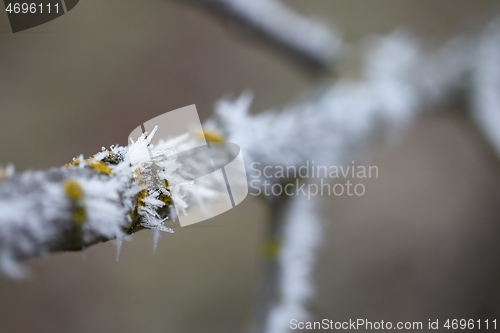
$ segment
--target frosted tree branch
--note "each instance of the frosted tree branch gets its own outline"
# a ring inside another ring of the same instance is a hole
[[[111,239],[120,239],[127,235],[143,228],[146,224],[145,219],[157,221],[154,227],[164,231],[170,231],[161,221],[158,214],[146,214],[145,209],[149,207],[158,208],[146,203],[148,196],[145,186],[140,186],[135,181],[128,156],[129,148],[112,146],[111,150],[105,150],[86,160],[81,157],[64,167],[50,169],[46,171],[28,171],[15,176],[11,170],[0,183],[0,272],[15,277],[24,276],[23,267],[19,264],[21,260],[55,251],[69,251],[82,250],[91,245]],[[130,149],[147,144],[149,140],[144,134]]]
[[[312,280],[312,273],[316,257],[316,251],[320,243],[320,234],[322,229],[319,218],[315,210],[316,206],[314,201],[309,200],[306,196],[295,196],[288,198],[282,198],[272,201],[273,213],[269,231],[264,250],[265,259],[264,264],[264,272],[256,305],[254,320],[250,332],[267,332],[280,333],[289,331],[290,318],[304,321],[310,318],[306,305],[313,295],[314,291]]]
[[[292,54],[308,63],[325,68],[329,67],[340,58],[342,50],[342,41],[338,34],[325,24],[312,19],[301,16],[277,0],[189,0],[207,5],[215,12],[228,16],[238,23],[257,33],[269,42],[274,47],[281,46],[288,55]]]
[[[205,130],[219,132],[227,141],[237,143],[242,148],[250,178],[262,178],[262,170],[249,167],[252,162],[258,162],[261,168],[268,166],[299,167],[313,160],[319,165],[343,165],[356,156],[363,156],[375,144],[394,140],[419,114],[449,101],[459,95],[464,95],[472,102],[471,115],[494,148],[500,154],[500,26],[498,22],[490,25],[480,37],[460,36],[449,41],[434,51],[424,51],[420,43],[410,35],[399,31],[387,36],[371,40],[365,54],[360,79],[343,77],[333,84],[319,88],[278,111],[272,110],[254,115],[250,113],[252,95],[248,92],[233,100],[226,99],[217,103],[214,117],[205,124]],[[153,133],[141,137],[129,147],[113,147],[86,160],[79,158],[69,167],[12,175],[12,167],[0,172],[0,213],[0,271],[11,276],[22,276],[21,260],[59,250],[78,250],[101,241],[121,238],[142,228],[170,231],[163,222],[172,215],[170,202],[185,206],[185,197],[209,194],[194,193],[185,188],[174,189],[171,185],[184,176],[179,164],[175,162],[159,174],[166,186],[152,186],[147,174],[152,170],[144,161],[131,166],[129,157],[130,151],[149,144]],[[287,198],[269,197],[274,213],[269,233],[264,277],[253,332],[287,333],[290,318],[308,318],[307,303],[314,290],[311,280],[316,249],[319,245],[321,227],[312,202],[306,197]],[[323,25],[297,15],[277,0],[205,0],[218,9],[253,27],[268,38],[295,53],[326,68],[338,58],[341,47],[340,39]],[[171,143],[165,142],[155,148],[160,152],[171,147]],[[294,179],[269,179],[276,183],[287,183]],[[137,183],[136,175],[145,178]],[[186,135],[185,140],[197,140]],[[196,167],[195,158],[190,163]]]
[[[239,144],[245,153],[248,164],[258,161],[260,169],[249,177],[263,177],[262,168],[267,166],[296,167],[305,166],[306,161],[316,161],[317,165],[346,165],[354,156],[364,156],[371,146],[379,142],[393,141],[422,112],[448,102],[456,96],[464,95],[474,102],[471,113],[493,145],[497,145],[500,122],[500,90],[498,68],[500,61],[499,43],[500,31],[497,24],[492,24],[481,39],[465,37],[454,38],[435,51],[427,52],[410,35],[399,32],[373,40],[367,51],[362,69],[363,79],[342,78],[330,87],[324,87],[279,111],[273,110],[253,115],[249,111],[252,98],[251,93],[245,93],[234,101],[224,100],[217,104],[215,118],[206,125],[222,129],[228,140]],[[297,290],[313,290],[308,278],[295,279],[295,289],[289,287],[294,275],[299,277],[302,272],[311,272],[314,261],[314,250],[319,241],[318,228],[314,215],[305,203],[298,200],[292,207],[288,206],[287,210],[294,213],[284,218],[275,216],[269,237],[279,244],[280,251],[275,262],[270,261],[264,266],[266,270],[259,308],[272,310],[259,313],[252,332],[288,332],[290,318],[307,318],[306,304],[310,292],[297,294]],[[311,240],[306,246],[299,263],[291,255],[303,245],[293,230],[299,230],[304,242]],[[265,179],[278,183],[293,179]],[[304,207],[297,213],[295,205]],[[288,233],[275,230],[290,230]],[[271,202],[280,198],[270,198]]]

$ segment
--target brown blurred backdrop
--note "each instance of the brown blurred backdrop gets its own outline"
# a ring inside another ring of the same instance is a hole
[[[282,105],[316,83],[315,79],[275,52],[247,42],[247,38],[196,7],[175,0],[112,1],[83,0],[67,15],[31,30],[12,35],[4,12],[0,13],[0,164],[14,163],[19,171],[61,165],[82,152],[86,156],[114,143],[125,144],[130,131],[139,124],[161,113],[194,103],[204,119],[211,114],[214,102],[227,94],[235,96],[248,87],[255,92],[254,111]],[[379,166],[380,178],[367,182],[367,194],[362,197],[321,198],[326,233],[315,275],[318,294],[310,306],[315,319],[423,320],[431,318],[500,319],[500,208],[500,165],[457,106],[421,118],[395,147],[381,149],[373,154],[370,164]],[[95,246],[83,253],[55,255],[30,262],[33,279],[25,281],[0,280],[0,332],[239,332],[249,318],[259,271],[259,247],[269,216],[265,203],[249,197],[241,206],[200,226],[178,230],[175,235],[165,234],[156,253],[152,254],[152,236],[144,230],[125,243],[118,263],[112,243]],[[357,44],[367,36],[387,33],[400,26],[435,43],[465,29],[473,30],[500,13],[500,2],[493,0],[349,0],[285,1],[302,13],[316,16],[339,27],[348,43]]]

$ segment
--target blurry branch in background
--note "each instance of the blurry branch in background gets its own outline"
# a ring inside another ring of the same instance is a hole
[[[475,52],[476,64],[473,72],[472,85],[473,96],[472,97],[472,105],[473,109],[471,113],[474,119],[484,134],[485,137],[494,149],[498,157],[500,157],[500,19],[487,29],[482,35]]]
[[[463,96],[471,102],[471,116],[500,156],[500,120],[500,22],[494,22],[479,36],[460,36],[452,39],[433,51],[424,51],[422,45],[409,34],[398,32],[371,40],[365,51],[360,71],[361,79],[342,77],[332,85],[326,85],[277,112],[271,111],[255,114],[250,113],[251,94],[246,93],[233,101],[223,100],[217,104],[215,117],[205,126],[221,129],[228,141],[237,143],[245,154],[248,163],[259,162],[261,167],[280,167],[284,170],[291,166],[298,168],[310,160],[324,166],[349,164],[353,158],[366,158],[371,147],[380,143],[394,142],[419,114],[428,110],[434,110]],[[264,276],[254,322],[250,332],[257,333],[265,332],[273,333],[290,332],[290,317],[304,322],[309,319],[306,307],[314,289],[309,274],[313,269],[316,248],[321,240],[318,219],[314,212],[314,201],[303,196],[298,198],[269,197],[274,212],[267,243],[273,245],[275,257],[266,259]],[[262,168],[259,172],[251,171],[249,175],[253,179],[261,177],[260,185],[266,181],[277,184],[290,183],[293,179],[271,179],[263,177]]]
[[[334,63],[339,60],[342,50],[342,41],[339,35],[327,25],[316,20],[301,16],[279,1],[269,0],[180,0],[188,3],[192,3],[204,6],[223,19],[227,19],[246,30],[251,37],[260,37],[260,41],[274,48],[280,49],[284,55],[294,58],[307,65],[312,69],[323,70],[329,70]]]
[[[255,306],[253,322],[250,327],[250,332],[289,332],[290,318],[308,318],[307,302],[311,299],[315,291],[312,275],[316,258],[316,251],[320,244],[322,228],[315,203],[306,196],[297,195],[287,198],[281,198],[271,201],[272,213],[268,235],[264,248],[264,272],[261,278],[261,286]]]

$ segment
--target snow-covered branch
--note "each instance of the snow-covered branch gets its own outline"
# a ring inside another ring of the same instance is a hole
[[[251,31],[262,37],[272,46],[282,47],[287,55],[293,55],[309,63],[326,69],[339,60],[342,50],[342,41],[338,33],[324,23],[302,16],[277,0],[189,0],[193,2],[206,4],[217,13],[221,13],[231,18],[239,24],[247,27]]]

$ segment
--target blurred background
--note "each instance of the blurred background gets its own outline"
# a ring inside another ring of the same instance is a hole
[[[318,83],[316,78],[275,52],[251,42],[235,28],[182,1],[154,0],[83,0],[71,12],[51,22],[20,33],[11,33],[5,11],[0,14],[0,164],[14,163],[18,170],[41,169],[66,163],[79,154],[90,155],[111,144],[126,144],[129,133],[139,124],[165,112],[194,103],[204,120],[213,112],[213,103],[224,96],[237,96],[247,87],[255,92],[253,111],[277,108]],[[455,318],[500,320],[500,165],[463,111],[463,105],[451,105],[446,109],[434,110],[418,120],[396,146],[374,150],[368,164],[379,166],[379,178],[366,181],[366,194],[361,197],[321,197],[325,234],[314,276],[318,294],[309,306],[315,319],[409,321]],[[92,247],[82,253],[63,253],[29,262],[32,278],[25,281],[0,280],[0,332],[238,332],[249,322],[260,272],[260,247],[270,217],[267,205],[258,198],[248,197],[245,202],[228,212],[198,226],[179,229],[173,235],[165,233],[154,255],[151,232],[143,230],[124,243],[119,263],[115,261],[115,249],[112,242]],[[300,13],[317,17],[339,28],[348,44],[360,44],[368,35],[385,34],[402,27],[434,44],[452,35],[482,27],[489,20],[500,15],[500,3],[496,0],[349,0],[287,0],[288,4]]]

